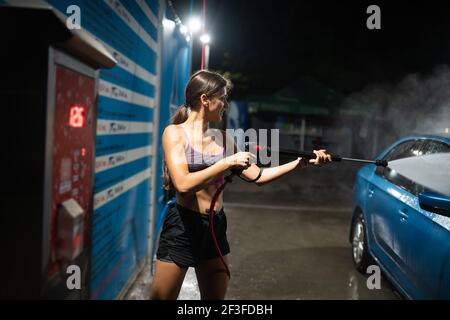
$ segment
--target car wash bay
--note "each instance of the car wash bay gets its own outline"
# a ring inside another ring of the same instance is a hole
[[[232,275],[226,299],[399,299],[390,284],[382,278],[381,289],[368,290],[366,282],[368,277],[357,272],[353,265],[350,244],[348,240],[351,215],[351,201],[354,175],[361,166],[345,163],[332,163],[321,168],[315,167],[299,170],[272,183],[261,187],[247,184],[236,178],[225,190],[225,209],[228,219],[228,236],[231,248],[230,267]],[[200,299],[194,269],[188,271],[179,299]],[[146,272],[137,283],[128,296],[129,299],[146,299],[148,292],[150,273]]]

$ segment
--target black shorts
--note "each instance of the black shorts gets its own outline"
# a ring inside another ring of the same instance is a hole
[[[168,262],[173,262],[182,268],[197,267],[200,261],[219,257],[216,251],[215,245],[210,233],[209,224],[209,218],[208,214],[202,214],[176,204],[169,209],[165,218],[159,241],[159,245],[157,253],[157,259]],[[214,228],[216,236],[222,255],[230,254],[230,250],[226,235],[227,225],[227,218],[222,208],[214,217]]]

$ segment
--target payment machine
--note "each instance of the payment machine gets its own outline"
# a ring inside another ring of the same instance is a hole
[[[0,96],[5,117],[2,130],[3,150],[3,190],[1,194],[2,209],[0,219],[0,265],[0,298],[13,298],[83,299],[89,296],[90,233],[95,165],[96,109],[97,84],[99,68],[112,68],[116,62],[110,53],[95,39],[81,29],[69,29],[64,16],[49,5],[18,7],[0,7],[0,31],[2,42],[0,75],[5,80]]]

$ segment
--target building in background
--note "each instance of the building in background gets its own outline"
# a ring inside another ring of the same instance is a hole
[[[377,122],[379,122],[378,110],[367,110],[367,108],[358,108],[344,104],[345,96],[325,86],[314,79],[307,77],[301,77],[295,82],[272,95],[264,96],[251,96],[247,97],[245,112],[248,116],[248,126],[256,129],[265,128],[276,128],[280,130],[280,147],[307,150],[325,148],[330,152],[343,155],[362,156],[374,156],[378,151],[377,134]]]

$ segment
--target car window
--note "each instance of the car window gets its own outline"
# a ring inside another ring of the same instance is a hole
[[[423,155],[426,155],[438,153],[445,153],[450,152],[450,146],[442,142],[438,141],[436,141],[428,140],[425,144],[422,151],[423,151]]]
[[[413,147],[416,142],[415,140],[410,140],[402,143],[401,143],[390,150],[387,154],[383,159],[389,161],[395,160],[403,158],[410,157],[411,152],[412,152],[411,148]]]
[[[413,148],[416,144],[418,140],[410,140],[403,142],[392,148],[383,158],[383,160],[390,161],[413,156],[415,155],[413,151],[418,149],[413,149]],[[375,172],[376,175],[383,176],[384,174],[385,168],[380,166],[378,166]],[[418,153],[417,150],[416,153]]]
[[[423,149],[427,141],[428,140],[422,139],[418,140],[416,140],[414,144],[409,151],[409,153],[407,152],[403,158],[418,156],[424,155],[423,154]]]
[[[428,141],[423,139],[419,139],[417,140],[410,140],[402,143],[393,148],[383,159],[387,160],[388,162],[403,158],[412,157],[423,155],[426,146]],[[425,187],[399,174],[394,170],[388,167],[384,167],[378,166],[375,173],[381,177],[385,179],[416,196],[421,192],[426,191]]]

